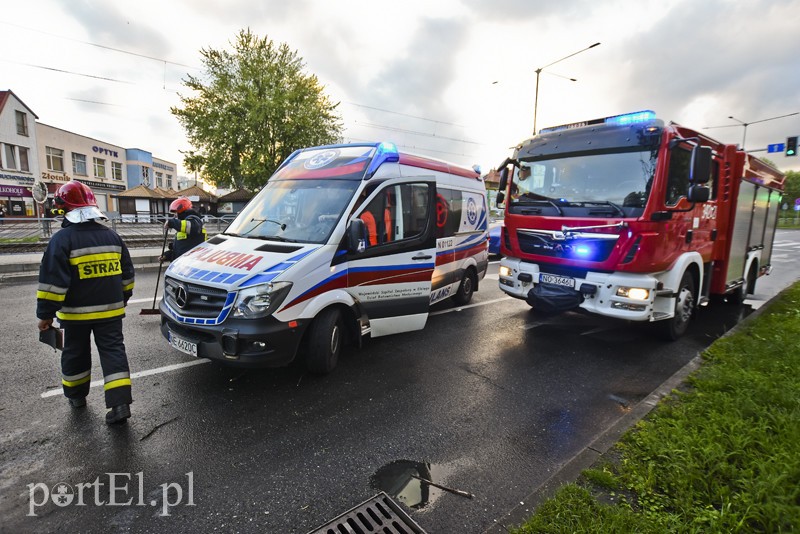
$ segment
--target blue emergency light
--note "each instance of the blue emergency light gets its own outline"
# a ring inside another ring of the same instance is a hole
[[[367,176],[371,176],[383,163],[390,162],[395,162],[399,161],[399,153],[395,144],[390,142],[382,142],[377,145],[375,154],[367,172]]]
[[[655,119],[656,115],[654,111],[648,110],[642,110],[644,111],[639,111],[615,116],[607,117],[604,122],[608,124],[627,125],[645,122]]]

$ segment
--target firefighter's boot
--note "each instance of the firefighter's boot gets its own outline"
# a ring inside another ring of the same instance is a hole
[[[116,424],[123,423],[131,416],[130,410],[130,406],[126,404],[116,406],[112,407],[106,415],[106,424]]]
[[[68,399],[69,403],[72,408],[82,408],[86,406],[86,401],[85,397],[78,397],[76,398],[70,398]]]

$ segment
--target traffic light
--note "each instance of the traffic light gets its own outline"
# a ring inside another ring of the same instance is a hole
[[[790,156],[796,156],[797,154],[798,136],[792,136],[788,137],[786,143],[785,156],[789,157]]]

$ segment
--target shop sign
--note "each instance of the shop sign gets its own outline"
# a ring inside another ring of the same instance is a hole
[[[0,196],[17,197],[31,197],[32,195],[31,191],[27,188],[23,187],[6,185],[0,185]]]

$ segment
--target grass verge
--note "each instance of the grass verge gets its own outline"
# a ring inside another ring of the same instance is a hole
[[[704,365],[688,379],[686,391],[676,391],[625,435],[597,466],[585,471],[578,482],[564,486],[514,533],[635,532],[725,533],[738,532],[800,532],[800,284],[796,284],[777,297],[765,312],[727,337],[720,338],[703,353]]]

